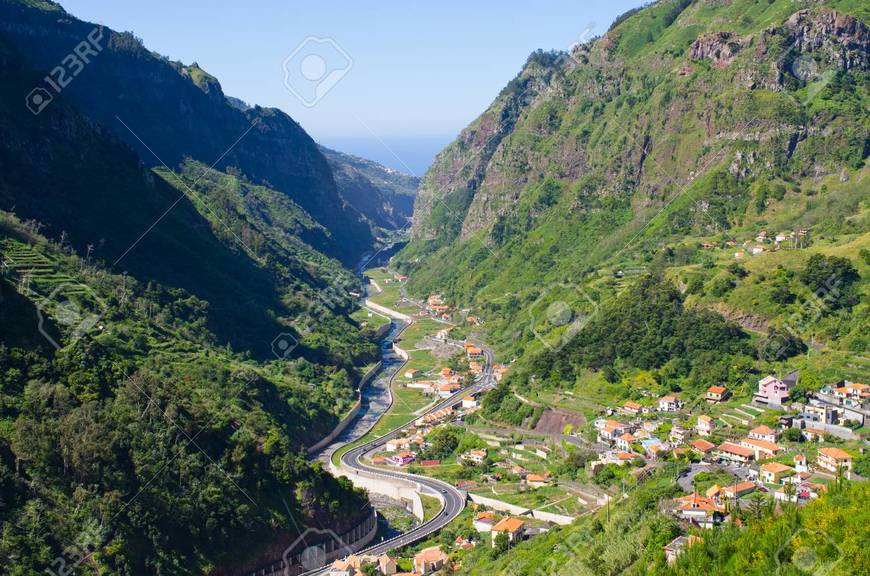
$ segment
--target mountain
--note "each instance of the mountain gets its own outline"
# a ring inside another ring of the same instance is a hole
[[[782,328],[810,294],[798,278],[812,254],[848,258],[860,271],[862,293],[867,275],[861,253],[868,245],[866,199],[870,138],[870,47],[867,6],[855,1],[787,2],[662,0],[618,19],[606,34],[568,52],[535,52],[489,107],[440,153],[421,183],[415,206],[412,241],[397,258],[400,269],[410,274],[409,290],[420,297],[433,291],[487,319],[487,335],[509,356],[544,347],[535,334],[553,325],[535,326],[548,305],[558,299],[587,312],[632,286],[631,276],[660,271],[684,290],[693,282],[688,304],[706,306],[749,325]],[[825,343],[843,352],[867,346],[860,334],[864,308],[810,318],[793,329],[805,340],[826,332]],[[795,297],[785,304],[768,298],[769,271],[780,266]],[[747,276],[729,272],[737,251],[745,252]],[[757,258],[751,258],[754,243],[766,246]]]
[[[145,165],[176,167],[187,157],[224,171],[232,167],[254,183],[267,186],[288,195],[331,233],[316,248],[351,265],[372,243],[370,231],[362,216],[339,196],[329,166],[315,143],[296,122],[279,110],[257,106],[245,108],[225,96],[218,81],[195,63],[186,66],[149,51],[137,37],[76,19],[53,2],[6,0],[0,4],[0,31],[34,70],[51,71],[82,41],[94,42],[93,55],[87,52],[79,75],[62,90],[62,96],[71,102],[86,116],[100,123],[136,151]]]
[[[350,319],[357,282],[334,253],[348,259],[370,239],[369,224],[337,195],[328,164],[311,140],[288,117],[257,108],[242,118],[239,102],[226,103],[214,81],[195,67],[176,68],[107,30],[109,45],[92,63],[106,103],[149,123],[150,137],[165,144],[167,166],[152,161],[102,114],[94,87],[85,87],[87,72],[32,115],[25,99],[46,74],[27,52],[77,47],[68,34],[90,28],[48,2],[0,3],[0,326],[0,566],[9,574],[34,574],[50,569],[113,574],[245,574],[273,560],[307,527],[329,525],[341,533],[368,512],[365,496],[305,459],[304,449],[326,436],[355,402],[360,370],[377,356],[374,334]],[[264,130],[225,164],[181,153],[183,141],[203,155],[215,150],[197,138],[223,138],[229,129],[198,124],[176,132],[159,124],[160,99],[172,94],[169,116],[191,114],[196,123],[211,120]]]
[[[384,166],[375,162],[356,156],[335,151],[321,146],[320,149],[332,169],[339,193],[344,199],[369,220],[374,227],[392,230],[405,228],[410,222],[416,192],[419,185],[419,178]]]

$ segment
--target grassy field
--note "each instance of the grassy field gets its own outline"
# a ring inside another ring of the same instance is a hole
[[[426,336],[433,335],[439,331],[450,326],[428,318],[424,318],[416,321],[407,328],[402,334],[400,341],[400,346],[405,349],[411,349],[417,347],[423,340]]]
[[[358,322],[361,325],[368,325],[376,330],[382,326],[390,323],[390,319],[387,317],[371,311],[366,308],[361,308],[351,314],[351,318]]]

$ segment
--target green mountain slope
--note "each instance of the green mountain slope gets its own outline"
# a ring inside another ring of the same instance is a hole
[[[314,247],[351,264],[371,245],[371,234],[361,215],[339,196],[328,164],[314,142],[295,121],[279,110],[257,107],[242,109],[224,95],[217,80],[194,64],[187,66],[151,52],[131,33],[120,33],[75,19],[54,3],[5,0],[0,3],[0,32],[33,70],[50,71],[80,42],[95,34],[101,51],[90,57],[77,78],[63,89],[63,97],[75,104],[84,115],[101,123],[137,152],[145,165],[177,167],[187,156],[222,170],[232,167],[254,183],[266,185],[289,196],[331,233]]]
[[[684,552],[673,565],[667,564],[663,547],[681,532],[675,520],[661,514],[658,509],[660,500],[675,496],[674,465],[646,482],[630,487],[628,498],[564,527],[559,527],[516,546],[507,553],[499,553],[487,546],[480,546],[463,558],[459,574],[513,576],[542,574],[581,576],[616,574],[692,575],[703,574],[731,575],[793,574],[824,573],[835,575],[860,574],[866,572],[870,562],[862,536],[862,523],[867,522],[868,482],[857,483],[825,495],[803,508],[792,508],[775,517],[764,510],[758,517],[748,510],[741,513],[744,528],[728,525],[719,530],[701,531],[702,540]]]
[[[33,574],[57,566],[55,558],[63,558],[65,567],[76,563],[71,551],[83,547],[93,555],[69,573],[156,574],[242,573],[274,559],[306,526],[348,526],[364,509],[364,497],[304,459],[303,448],[324,437],[354,401],[353,381],[349,371],[304,360],[260,365],[219,345],[207,326],[209,303],[181,290],[113,273],[34,232],[34,226],[0,211],[0,241],[5,269],[0,284],[0,485],[0,563],[8,574]]]
[[[766,254],[758,262],[788,261],[793,272],[801,267],[812,251],[850,255],[858,267],[858,251],[867,244],[867,157],[870,150],[870,98],[867,14],[862,2],[803,2],[738,0],[726,2],[661,1],[621,19],[602,37],[567,53],[535,53],[486,111],[440,154],[422,182],[415,209],[413,240],[400,256],[400,268],[412,272],[409,289],[418,295],[437,290],[461,306],[477,305],[491,333],[509,353],[536,346],[532,326],[536,307],[548,304],[560,283],[589,288],[589,294],[568,296],[575,302],[604,301],[630,284],[624,276],[676,264],[698,269],[711,264],[722,270],[763,229],[772,235],[809,229],[814,241],[803,243],[791,258]],[[758,314],[773,322],[789,315],[788,309],[768,309],[744,292],[733,316]],[[716,245],[709,255],[701,248],[704,243]]]

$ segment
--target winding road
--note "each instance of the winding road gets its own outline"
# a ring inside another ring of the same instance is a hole
[[[440,480],[396,470],[379,468],[363,463],[363,459],[367,454],[375,452],[389,440],[400,436],[406,428],[418,419],[447,407],[459,405],[463,397],[480,392],[495,386],[492,351],[487,346],[480,346],[484,354],[485,362],[484,370],[470,384],[449,397],[431,406],[428,410],[389,432],[364,444],[354,447],[341,456],[341,468],[350,478],[354,475],[406,484],[411,483],[416,485],[419,493],[436,497],[442,501],[443,505],[437,516],[391,539],[379,542],[357,552],[357,554],[379,555],[417,542],[438,531],[457,517],[465,507],[466,494],[450,484]],[[381,310],[401,323],[407,316],[380,306]],[[325,449],[330,455],[343,444],[347,442],[346,439]],[[326,573],[324,567],[305,573],[309,575]],[[387,341],[402,331],[393,329]],[[378,420],[367,422],[366,431]]]

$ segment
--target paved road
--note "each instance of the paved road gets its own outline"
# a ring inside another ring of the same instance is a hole
[[[393,479],[419,484],[422,493],[437,497],[443,501],[444,506],[437,516],[414,528],[393,538],[373,545],[357,553],[379,555],[390,550],[407,546],[423,539],[442,528],[457,517],[465,507],[466,495],[452,485],[437,479],[411,474],[398,469],[392,470],[374,467],[363,463],[362,459],[366,454],[376,451],[390,439],[400,436],[405,428],[418,419],[447,407],[459,405],[463,397],[495,386],[493,367],[493,353],[487,346],[481,346],[485,360],[484,370],[472,383],[451,396],[435,404],[426,411],[386,434],[346,452],[341,458],[342,467],[349,472],[367,477]],[[325,573],[325,567],[305,573],[309,575]],[[395,330],[390,332],[392,337],[396,335]],[[331,455],[335,448],[328,450]]]

